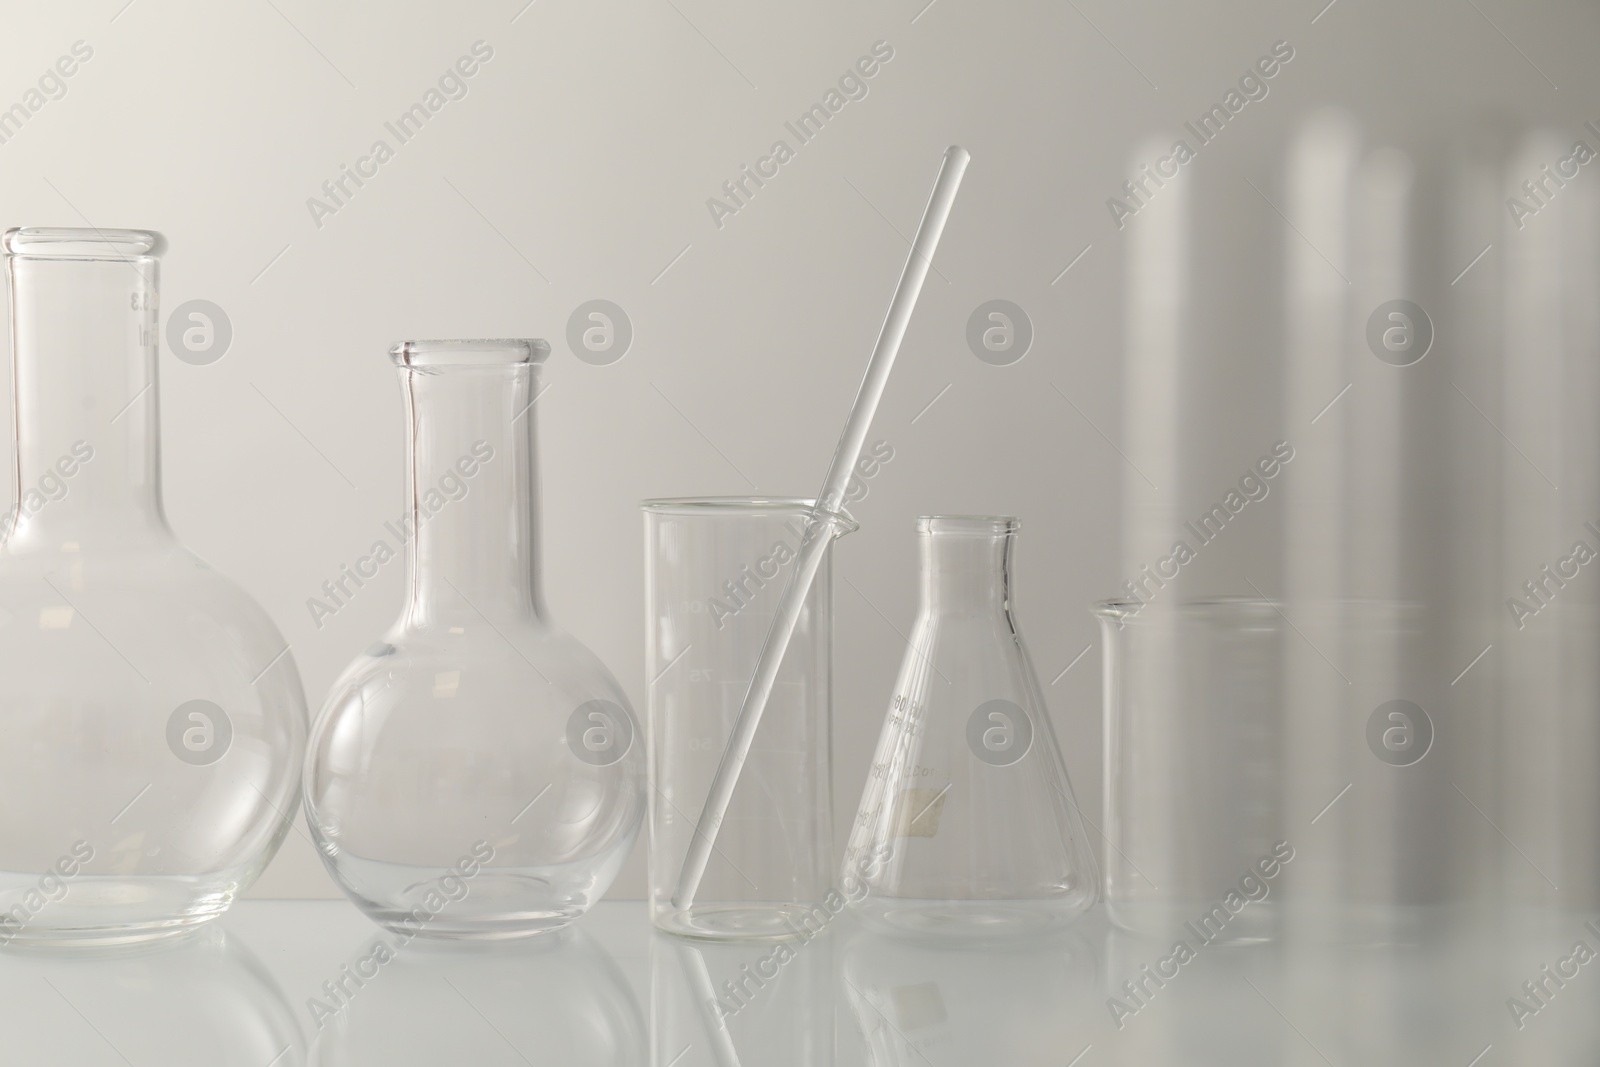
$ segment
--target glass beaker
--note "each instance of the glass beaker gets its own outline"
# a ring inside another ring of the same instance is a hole
[[[305,778],[308,821],[329,872],[354,902],[379,924],[408,937],[504,939],[557,929],[580,915],[604,893],[630,850],[643,817],[643,749],[627,698],[603,663],[547,618],[537,556],[536,456],[533,411],[538,366],[550,349],[538,340],[408,341],[392,349],[407,406],[407,518],[381,542],[354,569],[368,577],[404,547],[407,597],[396,625],[350,664],[331,690],[313,732]]]
[[[1284,740],[1282,619],[1273,603],[1261,599],[1225,598],[1169,606],[1110,600],[1093,606],[1103,637],[1106,894],[1109,916],[1116,925],[1137,933],[1161,937],[1185,929],[1204,942],[1263,940],[1277,928],[1284,869],[1295,857],[1283,815],[1282,773]]]
[[[17,491],[0,524],[0,729],[0,941],[127,941],[174,932],[220,914],[263,870],[286,834],[296,807],[306,729],[304,692],[284,639],[255,601],[184,548],[167,525],[160,490],[157,354],[158,261],[165,239],[146,230],[11,229],[3,236],[11,309]]]
[[[1078,916],[1098,897],[1098,876],[1040,685],[1018,629],[1013,610],[1012,554],[1019,521],[1010,516],[924,516],[918,520],[921,573],[920,606],[844,860],[842,883],[854,907],[870,924],[896,932],[944,937],[1002,938],[1041,932]]]
[[[648,715],[651,784],[649,870],[652,919],[664,931],[708,938],[787,937],[832,917],[816,915],[832,887],[834,869],[831,776],[832,587],[831,550],[818,572],[724,821],[698,895],[687,910],[674,907],[672,897],[700,815],[806,527],[810,500],[720,497],[645,501]]]

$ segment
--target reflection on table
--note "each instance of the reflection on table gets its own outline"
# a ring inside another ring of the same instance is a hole
[[[84,1067],[410,1067],[545,1067],[1143,1067],[1192,1064],[1533,1067],[1594,1067],[1600,1049],[1600,917],[1551,911],[1447,916],[1427,912],[1332,919],[1288,914],[1277,941],[1247,944],[1207,939],[1188,926],[1136,935],[1113,927],[1100,907],[1054,938],[987,946],[937,944],[869,931],[842,917],[813,936],[781,942],[688,941],[654,932],[641,902],[606,902],[561,936],[510,944],[455,947],[395,942],[342,902],[247,901],[216,925],[186,938],[112,951],[49,953],[0,949],[0,1063]]]

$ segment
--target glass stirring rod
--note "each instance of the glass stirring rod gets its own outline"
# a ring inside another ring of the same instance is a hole
[[[917,301],[970,158],[966,149],[952,145],[946,150],[910,252],[827,475],[811,516],[792,572],[779,601],[752,678],[698,820],[672,901],[679,912],[691,906],[700,884],[789,643],[827,547],[841,525],[838,512]]]

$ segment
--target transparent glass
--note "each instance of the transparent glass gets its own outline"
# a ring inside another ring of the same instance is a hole
[[[157,370],[159,233],[125,230],[12,229],[3,236],[11,309],[16,489],[0,549],[0,805],[0,941],[118,942],[160,936],[217,916],[258,876],[284,839],[298,799],[307,714],[300,680],[284,639],[254,600],[183,547],[167,525],[161,498]]]
[[[1295,853],[1284,814],[1283,618],[1270,600],[1226,598],[1167,606],[1108,600],[1093,607],[1102,628],[1105,768],[1106,898],[1110,919],[1124,929],[1156,937],[1183,932],[1207,942],[1269,939],[1279,926],[1287,870]]]
[[[588,909],[607,889],[634,842],[644,813],[644,753],[633,711],[612,674],[591,652],[549,620],[543,601],[537,552],[538,511],[534,411],[538,365],[550,352],[543,341],[410,341],[392,349],[405,398],[407,435],[406,521],[393,535],[404,542],[407,597],[396,625],[349,665],[330,691],[313,731],[306,773],[306,803],[311,831],[330,873],[355,903],[379,924],[409,937],[512,939],[562,927]],[[353,570],[370,578],[382,560],[363,558]]]
[[[1098,898],[1098,875],[1042,691],[1013,615],[1012,549],[1020,523],[1013,517],[932,516],[918,519],[921,572],[920,605],[844,860],[841,882],[847,900],[870,925],[902,933],[957,938],[1003,938],[1041,933],[1075,918]]]
[[[831,776],[832,588],[830,547],[812,586],[695,900],[688,908],[675,908],[672,899],[698,820],[809,520],[810,500],[733,498],[646,500],[647,678],[651,791],[649,867],[652,921],[666,931],[705,938],[791,937],[810,922],[832,886],[834,870]]]

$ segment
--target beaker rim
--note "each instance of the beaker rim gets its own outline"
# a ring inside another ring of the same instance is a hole
[[[678,497],[645,499],[640,502],[641,509],[646,511],[672,513],[697,513],[705,511],[750,511],[761,512],[773,510],[812,509],[815,505],[815,498],[747,496],[706,496],[702,497]]]
[[[1002,535],[1019,531],[1022,524],[1018,517],[1006,515],[947,514],[943,515],[921,515],[915,520],[918,533],[955,534]]]
[[[121,260],[160,257],[166,250],[166,239],[161,233],[151,230],[61,227],[17,227],[6,230],[0,241],[7,256],[47,259],[96,260]]]
[[[640,510],[651,514],[680,515],[743,514],[757,515],[791,511],[809,513],[815,509],[815,499],[797,497],[737,496],[716,496],[653,498],[640,501]],[[832,522],[840,528],[840,534],[853,532],[859,525],[843,510],[830,513]]]
[[[1267,598],[1245,595],[1226,595],[1184,601],[1163,605],[1158,604],[1156,614],[1176,613],[1197,614],[1220,612],[1248,616],[1265,616],[1278,614],[1278,602]],[[1090,612],[1100,618],[1127,619],[1141,614],[1151,604],[1127,598],[1114,598],[1093,602],[1089,606]]]
[[[1144,613],[1146,608],[1155,608],[1154,615],[1229,611],[1236,614],[1281,615],[1285,600],[1246,594],[1232,594],[1169,602],[1142,602],[1128,598],[1113,598],[1089,603],[1088,610],[1098,617],[1125,618]],[[1309,598],[1299,609],[1317,618],[1319,612],[1331,611],[1360,620],[1365,624],[1386,616],[1415,624],[1424,607],[1419,601],[1360,597]]]
[[[535,338],[473,338],[469,339],[430,339],[401,341],[390,348],[389,355],[396,365],[402,367],[500,366],[540,364],[550,355],[551,348],[547,341]]]

